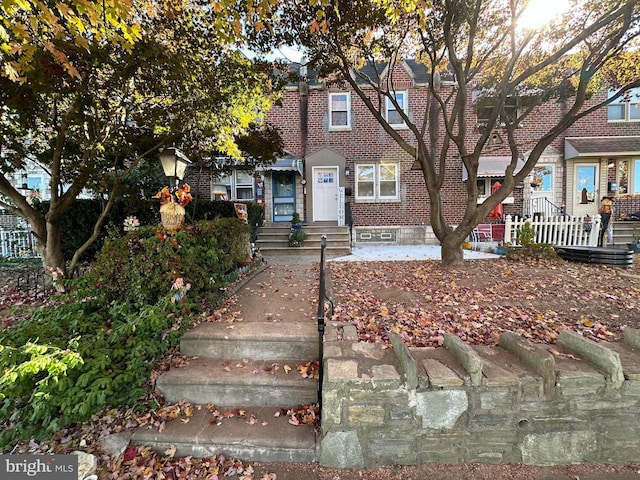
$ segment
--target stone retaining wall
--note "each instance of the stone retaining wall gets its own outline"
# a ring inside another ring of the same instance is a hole
[[[596,343],[569,331],[561,332],[557,345],[537,345],[513,334],[501,334],[499,347],[468,346],[453,335],[446,335],[444,348],[407,348],[399,336],[391,334],[393,349],[376,344],[358,343],[355,326],[328,325],[325,336],[322,429],[319,457],[323,467],[358,468],[397,464],[478,462],[483,463],[523,463],[533,465],[547,465],[591,462],[623,464],[640,460],[640,331],[626,329],[624,343]]]

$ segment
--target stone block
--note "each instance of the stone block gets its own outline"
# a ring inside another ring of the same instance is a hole
[[[640,381],[625,381],[625,382],[622,388],[622,394],[625,396],[630,396],[635,397],[640,396]]]
[[[448,349],[457,359],[463,366],[471,378],[471,382],[472,386],[477,386],[481,385],[482,377],[483,359],[474,351],[472,347],[466,344],[458,337],[452,334],[445,333],[444,338],[444,347]]]
[[[616,389],[621,388],[624,382],[624,377],[622,365],[618,353],[606,347],[606,345],[592,341],[575,332],[564,330],[558,336],[558,344],[566,348],[602,370],[608,375],[612,385]]]
[[[326,364],[325,377],[328,382],[341,382],[358,380],[358,363],[354,360],[327,359]]]
[[[518,377],[512,373],[498,366],[485,358],[483,358],[483,367],[484,383],[486,387],[514,387],[520,384]]]
[[[418,392],[416,396],[417,403],[416,408],[416,413],[422,420],[423,427],[429,429],[450,429],[454,427],[462,415],[466,413],[469,406],[469,402],[466,390],[443,390],[441,391],[434,391]]]
[[[425,435],[416,438],[416,449],[420,463],[434,462],[439,463],[463,463],[465,460],[464,446],[470,435],[465,432],[458,433]]]
[[[516,401],[514,392],[510,391],[501,391],[492,389],[479,394],[480,404],[480,408],[485,410],[506,409],[513,409]]]
[[[401,378],[395,367],[391,365],[374,365],[371,369],[372,376],[371,379],[375,388],[399,388],[401,384],[400,382]]]
[[[415,436],[406,434],[398,436],[398,432],[386,433],[382,431],[371,432],[368,448],[365,451],[365,457],[371,458],[372,462],[367,465],[392,465],[394,464],[407,465],[417,464],[418,456],[415,447]]]
[[[342,336],[343,340],[353,342],[357,342],[358,340],[358,336],[357,329],[355,326],[351,325],[345,325],[343,328],[343,332]]]
[[[624,331],[624,342],[633,348],[640,350],[640,329],[631,328],[627,326]]]
[[[323,431],[325,427],[329,427],[333,424],[340,424],[341,422],[343,397],[343,393],[337,389],[325,388],[322,391],[322,403],[323,407],[322,412],[322,421]]]
[[[385,354],[383,350],[381,345],[377,344],[359,342],[351,344],[352,351],[369,359],[380,360],[384,358]]]
[[[520,444],[523,463],[527,465],[548,466],[559,464],[578,464],[593,456],[598,449],[596,435],[593,431],[585,430],[581,431],[538,433],[525,434]]]
[[[561,370],[557,378],[557,387],[561,395],[566,396],[593,396],[603,391],[606,386],[606,380],[601,374],[594,372],[590,374],[583,372],[579,374],[575,374]]]
[[[507,412],[508,413],[496,412],[488,412],[480,413],[476,411],[469,416],[469,422],[470,428],[475,428],[480,427],[485,428],[489,427],[498,428],[503,428],[509,426],[515,426],[518,417],[515,413]]]
[[[320,451],[319,462],[321,466],[329,468],[363,468],[365,465],[361,444],[356,431],[343,431],[330,429],[324,436],[321,442]]]
[[[351,424],[360,424],[358,423],[381,425],[384,423],[386,415],[386,410],[380,406],[358,405],[352,405],[347,408],[347,421]]]
[[[538,375],[542,377],[544,392],[549,393],[553,391],[555,387],[556,375],[555,360],[552,354],[544,349],[539,345],[534,344],[514,333],[510,332],[500,333],[499,346],[509,351],[518,358],[529,368]]]
[[[429,380],[429,384],[434,387],[437,388],[458,387],[464,384],[463,380],[451,369],[435,359],[424,359],[422,363]]]
[[[415,389],[418,385],[418,381],[417,364],[415,359],[406,345],[400,336],[394,333],[389,333],[389,339],[393,347],[393,350],[405,376],[406,389]]]
[[[340,346],[336,345],[327,344],[327,342],[325,342],[323,349],[323,358],[325,359],[342,357],[342,350]]]

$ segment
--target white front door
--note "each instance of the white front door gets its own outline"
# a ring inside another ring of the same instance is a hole
[[[592,162],[588,163],[575,163],[575,178],[573,195],[574,215],[593,215],[597,214],[599,201],[598,197],[599,191],[599,172],[600,166],[599,162]]]
[[[338,167],[313,167],[313,221],[338,221],[338,190],[339,186]]]

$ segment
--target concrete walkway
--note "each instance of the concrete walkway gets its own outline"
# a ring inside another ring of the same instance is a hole
[[[391,261],[441,259],[441,247],[438,245],[405,245],[401,246],[369,246],[353,247],[351,255],[333,258],[328,260],[341,262],[350,261]],[[495,254],[469,250],[464,250],[464,259],[466,260],[499,258],[501,256]]]

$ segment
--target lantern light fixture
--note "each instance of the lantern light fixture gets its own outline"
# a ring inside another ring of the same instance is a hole
[[[166,177],[175,178],[176,187],[180,181],[184,179],[187,166],[192,163],[184,153],[175,147],[162,149],[159,153],[160,160]]]

